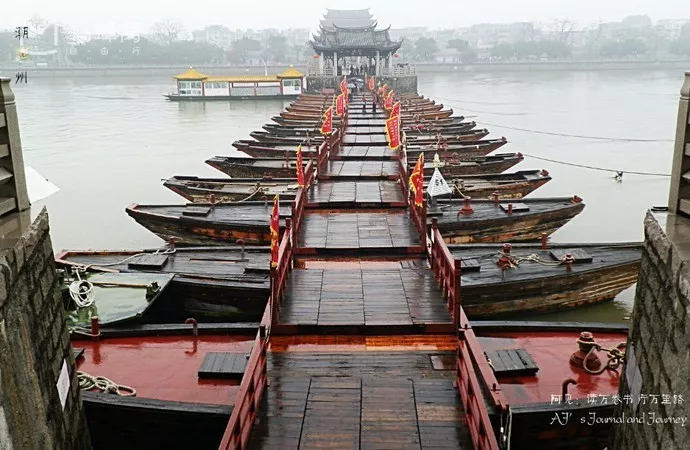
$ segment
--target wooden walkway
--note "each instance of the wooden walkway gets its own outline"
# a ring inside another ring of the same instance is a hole
[[[387,208],[406,207],[405,199],[397,182],[391,181],[342,181],[338,182],[328,181],[322,181],[312,187],[309,191],[307,198],[307,207],[311,208],[320,206],[334,208],[362,208],[366,207]]]
[[[294,244],[294,268],[290,271],[270,339],[267,357],[268,386],[263,396],[248,446],[253,449],[451,449],[472,449],[471,440],[460,399],[455,388],[457,339],[451,314],[425,255],[420,232],[414,224],[399,184],[399,163],[386,144],[382,108],[374,117],[369,103],[366,115],[361,114],[361,94],[353,96],[342,151],[333,153],[317,183],[311,186],[306,196],[306,205]]]
[[[449,362],[454,360],[452,351],[439,352],[435,351],[393,352],[389,351],[321,353],[291,352],[281,353],[271,350],[268,359],[268,376],[272,381],[264,396],[249,448],[264,449],[309,449],[326,448],[342,450],[351,449],[471,449],[463,412],[453,385],[454,372]]]

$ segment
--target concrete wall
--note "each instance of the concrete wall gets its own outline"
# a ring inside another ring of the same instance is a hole
[[[24,228],[19,239],[0,240],[0,449],[34,450],[45,449],[87,449],[91,446],[79,389],[76,370],[57,281],[47,213],[45,208],[30,226]],[[63,408],[57,385],[60,379],[67,388]],[[29,222],[26,217],[15,219],[14,225]],[[67,377],[59,377],[66,361]],[[12,244],[8,249],[7,242]]]
[[[619,397],[631,396],[630,402],[623,401],[616,407],[615,416],[623,423],[615,423],[612,428],[610,448],[616,450],[641,449],[686,449],[690,447],[690,333],[690,219],[671,214],[653,215],[649,212],[645,220],[645,245],[626,353],[626,360],[619,390]]]
[[[383,84],[388,84],[389,87],[392,87],[395,92],[402,93],[417,93],[417,78],[416,74],[411,76],[383,77],[376,77],[377,85],[379,81]],[[339,93],[339,84],[342,80],[342,77],[325,77],[309,76],[307,79],[307,90],[312,91],[320,91],[323,89],[334,89]]]

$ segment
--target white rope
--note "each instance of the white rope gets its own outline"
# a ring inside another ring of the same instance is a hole
[[[119,385],[107,378],[100,376],[93,376],[84,372],[78,372],[78,379],[79,389],[87,391],[93,389],[98,389],[106,393],[110,393],[122,396],[136,396],[136,390],[131,387],[123,385]]]
[[[85,308],[91,306],[95,300],[95,294],[92,283],[86,280],[82,280],[79,274],[79,270],[75,268],[74,272],[78,278],[69,285],[70,296],[77,306],[79,308]]]

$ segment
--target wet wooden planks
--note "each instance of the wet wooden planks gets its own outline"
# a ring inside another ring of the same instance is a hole
[[[453,371],[434,371],[429,361],[429,354],[422,352],[364,352],[342,353],[288,353],[269,353],[268,362],[268,376],[271,382],[265,394],[258,421],[254,426],[249,448],[302,449],[322,448],[345,449],[470,449],[469,435],[465,424],[464,413],[452,384]]]
[[[309,211],[305,214],[298,239],[299,247],[304,248],[329,249],[352,249],[379,248],[383,249],[416,247],[420,245],[420,236],[418,230],[413,224],[407,211],[371,212],[323,212]]]
[[[385,161],[367,160],[363,161],[341,160],[329,161],[323,175],[327,178],[378,178],[397,179],[399,172],[398,161]]]
[[[348,205],[352,207],[356,207],[362,204],[385,206],[405,206],[405,199],[397,182],[389,181],[343,181],[339,182],[323,181],[312,186],[308,193],[308,204],[320,204],[324,206],[328,204],[334,207],[344,205]]]
[[[296,269],[291,273],[281,305],[280,318],[281,323],[289,325],[342,326],[352,327],[390,325],[392,331],[395,326],[410,326],[431,323],[435,324],[452,322],[444,300],[430,269],[411,270],[381,269],[340,270]]]
[[[387,144],[386,135],[377,134],[373,135],[373,134],[366,135],[360,134],[348,134],[347,131],[343,138],[342,142],[344,145],[353,146],[376,145],[382,146]]]
[[[383,160],[390,160],[398,158],[398,152],[392,150],[387,146],[341,146],[340,151],[331,155],[332,159],[365,159],[372,160],[376,159]]]

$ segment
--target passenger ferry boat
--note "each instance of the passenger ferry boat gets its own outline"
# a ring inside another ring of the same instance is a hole
[[[304,75],[292,67],[277,75],[208,76],[191,68],[184,73],[173,77],[176,81],[176,92],[165,96],[170,101],[193,101],[251,99],[288,99],[295,98],[303,92]]]

